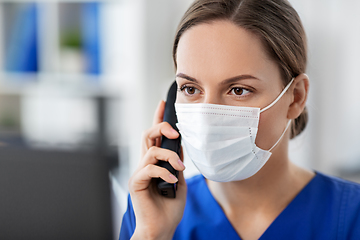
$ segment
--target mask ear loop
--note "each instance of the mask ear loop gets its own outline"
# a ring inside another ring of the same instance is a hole
[[[287,91],[292,84],[295,78],[293,77],[286,87],[283,90],[279,95],[271,104],[264,108],[260,110],[260,113],[265,111],[267,110],[277,103],[279,100]],[[287,124],[285,129],[280,137],[277,141],[268,151],[271,152],[277,145],[281,140],[289,127],[291,123],[291,120],[289,120]]]
[[[285,129],[282,134],[278,140],[268,151],[271,152],[275,147],[281,140],[285,134],[287,130],[291,124],[291,120],[289,120],[287,124]]]
[[[290,82],[288,84],[283,90],[280,94],[271,104],[264,108],[260,110],[260,114],[261,113],[267,110],[277,103],[279,100],[287,91],[292,84],[295,78],[292,78]]]

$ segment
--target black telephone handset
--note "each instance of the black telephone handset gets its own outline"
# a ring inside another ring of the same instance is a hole
[[[165,122],[168,122],[177,132],[178,130],[175,124],[177,123],[177,118],[174,105],[176,100],[177,88],[177,83],[174,81],[170,88],[168,92],[165,108],[163,120]],[[170,198],[175,198],[176,196],[177,183],[173,184],[166,182],[159,177],[156,182],[159,193],[164,196]],[[161,144],[161,148],[169,149],[175,152],[180,156],[181,144],[180,136],[176,139],[169,139],[162,135]],[[173,168],[168,162],[162,161],[158,161],[157,165],[165,168],[171,172],[174,176],[178,177],[178,171]]]

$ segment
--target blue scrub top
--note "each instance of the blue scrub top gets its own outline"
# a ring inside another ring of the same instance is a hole
[[[360,185],[334,177],[328,176],[317,172],[316,175],[280,214],[262,235],[259,240],[287,239],[298,240],[310,239],[343,240],[360,240]],[[198,240],[221,239],[239,240],[241,239],[212,195],[208,188],[205,179],[201,174],[187,180],[188,190],[187,199],[183,217],[173,237],[174,240],[187,240],[194,239]],[[120,240],[126,240],[130,239],[135,229],[135,217],[130,197],[127,211],[124,215],[120,232]]]

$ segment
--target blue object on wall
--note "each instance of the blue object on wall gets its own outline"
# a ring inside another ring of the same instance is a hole
[[[83,50],[86,60],[86,66],[85,71],[90,74],[99,75],[101,74],[101,48],[100,43],[101,45],[100,38],[100,16],[99,12],[100,4],[101,3],[95,2],[82,3],[82,36]]]
[[[37,31],[38,11],[36,3],[27,3],[21,5],[14,19],[15,19],[13,24],[11,28],[10,36],[8,41],[5,58],[5,70],[12,72],[38,72],[38,42]]]

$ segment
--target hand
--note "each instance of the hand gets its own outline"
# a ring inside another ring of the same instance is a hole
[[[185,205],[187,188],[183,174],[184,166],[180,157],[175,152],[165,149],[160,148],[161,141],[161,136],[163,135],[170,139],[176,139],[180,134],[172,128],[170,124],[166,122],[162,122],[165,106],[165,102],[161,101],[156,111],[153,126],[143,134],[141,160],[139,166],[129,181],[129,188],[136,218],[136,228],[132,239],[171,239],[182,217]],[[157,190],[155,185],[151,179],[161,177],[165,182],[174,183],[178,182],[177,194],[177,198],[167,198],[160,195]],[[179,171],[178,179],[166,169],[155,165],[159,160],[163,161],[167,161],[171,164],[173,168]]]

